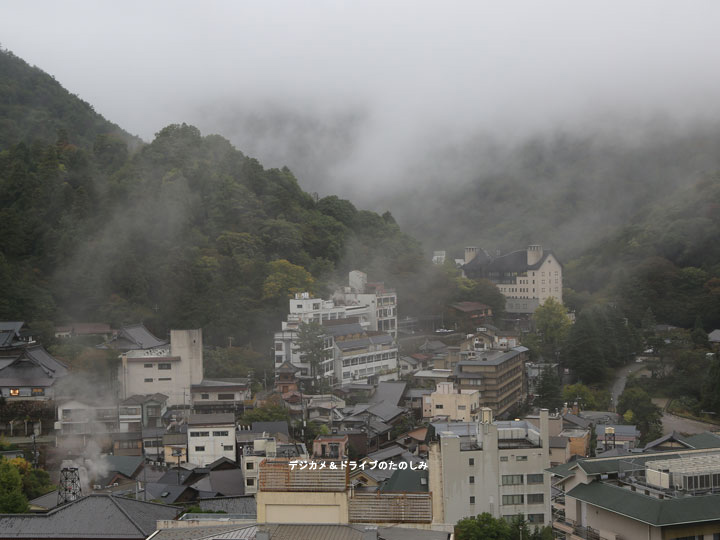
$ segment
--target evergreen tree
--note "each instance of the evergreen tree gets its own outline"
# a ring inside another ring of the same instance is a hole
[[[552,411],[561,408],[563,403],[562,394],[562,385],[556,369],[548,364],[544,369],[540,377],[537,389],[537,394],[535,400],[535,405],[542,408],[546,408]]]
[[[7,460],[3,459],[0,463],[0,513],[22,513],[27,511],[28,507],[28,502],[23,492],[23,484],[21,475],[17,468],[11,465]]]

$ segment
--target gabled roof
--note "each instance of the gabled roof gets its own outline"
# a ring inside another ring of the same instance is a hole
[[[374,393],[369,400],[370,403],[384,402],[395,405],[399,404],[402,398],[404,392],[407,386],[407,383],[403,381],[384,381],[379,383]]]
[[[425,493],[429,491],[428,481],[428,470],[413,470],[407,469],[394,471],[393,475],[381,486],[380,491],[387,492]]]
[[[47,387],[52,386],[58,379],[67,375],[69,371],[67,365],[51,355],[40,345],[22,345],[8,349],[0,350],[0,386],[30,386]]]
[[[276,373],[284,372],[287,373],[295,373],[300,370],[286,359],[281,365],[276,367],[275,370]]]
[[[134,395],[127,398],[120,403],[122,405],[141,405],[152,401],[160,403],[164,403],[169,399],[166,395],[159,393],[153,393],[155,394],[141,395]]]
[[[229,470],[211,470],[208,474],[191,485],[199,491],[210,492],[225,496],[237,496],[245,494],[244,487],[245,483],[241,468],[237,468]]]
[[[178,514],[181,508],[102,494],[86,496],[78,500],[56,508],[45,514],[24,514],[0,515],[0,534],[4,538],[70,538],[145,539],[156,530],[156,521],[161,520],[173,520]]]
[[[106,455],[101,458],[109,472],[117,472],[129,478],[134,478],[135,476],[140,470],[144,462],[144,458],[141,456],[128,456]]]
[[[589,484],[579,484],[567,493],[567,496],[586,502],[590,504],[650,525],[658,527],[720,520],[720,495],[712,495],[681,497],[674,499],[660,499],[619,487],[601,482],[593,482]]]
[[[384,422],[388,422],[394,419],[398,416],[406,412],[406,410],[395,405],[390,402],[378,402],[371,405],[366,411],[367,412],[379,418]]]
[[[0,348],[11,347],[16,344],[20,336],[20,332],[25,322],[15,321],[9,321],[7,322],[0,322]]]
[[[270,421],[268,422],[253,422],[251,426],[251,431],[254,433],[263,433],[263,432],[272,434],[277,433],[281,433],[289,437],[289,430],[287,421]]]
[[[651,450],[665,443],[670,442],[675,442],[681,445],[686,448],[694,448],[689,444],[685,440],[681,435],[674,431],[672,432],[652,441],[648,442],[643,449],[643,453],[644,452]]]
[[[139,323],[133,325],[123,326],[114,337],[107,342],[97,347],[99,348],[125,351],[134,350],[145,350],[163,346],[169,344],[168,340],[162,340],[151,334],[143,324]]]

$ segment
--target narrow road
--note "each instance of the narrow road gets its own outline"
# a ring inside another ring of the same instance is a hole
[[[663,412],[662,425],[663,434],[668,434],[674,431],[681,433],[692,434],[701,433],[705,431],[716,431],[720,430],[720,426],[699,421],[687,419]]]
[[[706,431],[716,431],[720,430],[720,426],[713,424],[703,422],[679,417],[663,411],[662,420],[662,430],[664,435],[671,433],[675,431],[679,433],[694,434]],[[615,407],[625,387],[629,375],[644,368],[644,363],[633,362],[621,368],[616,373],[616,378],[611,388],[612,406]]]
[[[616,378],[611,388],[611,404],[613,408],[616,406],[620,396],[624,390],[628,376],[634,372],[644,368],[644,364],[642,363],[633,362],[619,369],[616,373]]]

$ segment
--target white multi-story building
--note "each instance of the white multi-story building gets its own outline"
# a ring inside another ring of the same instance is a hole
[[[466,422],[432,423],[437,437],[430,445],[428,469],[430,476],[430,490],[433,494],[433,520],[452,525],[464,518],[487,512],[498,518],[510,518],[522,513],[531,525],[544,526],[551,524],[550,475],[544,471],[550,466],[549,425],[548,410],[540,410],[540,430],[526,421],[493,421],[490,408],[482,408],[480,422]]]
[[[241,462],[241,467],[245,481],[245,494],[252,494],[257,493],[260,463],[267,458],[274,458],[279,457],[297,459],[308,459],[307,449],[303,443],[280,443],[273,437],[258,437],[249,444],[243,446],[240,458]]]
[[[318,367],[318,375],[333,377],[338,381],[349,382],[353,380],[366,379],[368,375],[383,371],[395,371],[397,367],[397,348],[394,341],[397,330],[397,297],[395,291],[384,288],[383,284],[367,283],[367,276],[362,271],[352,271],[349,276],[350,285],[335,293],[332,300],[317,299],[306,293],[297,294],[289,303],[289,314],[280,331],[274,334],[274,355],[276,368],[287,361],[299,369],[299,378],[311,376],[311,365],[301,356],[297,343],[300,324],[314,322],[322,325],[326,328],[325,343],[326,359]]]
[[[222,413],[220,414],[194,414],[189,416],[187,432],[188,456],[189,463],[205,466],[223,457],[236,461],[236,453],[235,449],[236,441],[235,433],[236,429],[234,413]]]
[[[553,298],[562,304],[563,266],[552,251],[544,251],[541,245],[531,245],[526,249],[495,257],[491,256],[484,250],[473,247],[465,248],[465,264],[462,268],[465,275],[470,278],[483,278],[492,281],[506,298],[506,311],[510,313],[532,313],[549,298]]]
[[[135,327],[122,328],[118,335],[123,337],[123,345],[119,369],[118,378],[120,385],[120,398],[124,399],[137,394],[142,395],[161,393],[168,397],[167,405],[190,404],[190,386],[200,384],[203,378],[203,357],[202,330],[171,330],[170,343],[159,340],[142,327]],[[112,341],[107,344],[108,348],[115,348]]]

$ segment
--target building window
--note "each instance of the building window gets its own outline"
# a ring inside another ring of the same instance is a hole
[[[200,432],[190,432],[190,437],[207,437],[209,436],[209,432],[207,431],[202,431]]]
[[[226,451],[233,451],[234,449],[233,445],[223,445],[223,450]]]
[[[475,504],[475,498],[474,496],[470,496],[470,504]]]
[[[247,462],[246,465],[246,470],[253,470],[254,468],[254,462]]]
[[[528,459],[528,457],[527,456],[519,455],[520,456],[516,456],[516,461],[527,461]]]
[[[502,475],[502,485],[519,485],[523,484],[523,475]]]
[[[153,364],[151,363],[145,363],[144,366],[144,368],[152,368],[153,366]]]
[[[223,436],[228,436],[228,431],[213,431],[213,436],[218,436],[216,437]]]
[[[230,393],[221,393],[223,394],[218,394],[218,400],[234,400],[235,397],[234,394]]]
[[[444,408],[443,404],[436,404],[435,407],[437,409],[442,409]]]
[[[201,395],[201,399],[209,399],[209,394],[207,393],[202,393]]]
[[[501,456],[500,459],[501,462],[507,462],[508,460],[508,456]]]
[[[153,382],[153,378],[146,378],[145,377],[144,382],[149,383],[147,382],[151,383]]]
[[[474,458],[469,458],[469,466],[474,466]]]
[[[249,486],[254,486],[255,484],[255,479],[253,478],[247,478],[246,481],[246,485]]]
[[[45,392],[43,388],[33,388],[32,391],[32,395],[35,396],[44,396],[45,394]]]
[[[171,368],[171,364],[169,363],[159,363],[158,365],[158,369],[161,370],[170,370]]]
[[[162,381],[170,381],[173,380],[169,377],[166,377],[164,378],[162,377],[157,380]]]
[[[544,501],[544,495],[541,493],[537,494],[528,494],[527,499],[527,503],[530,504],[542,504]]]
[[[196,452],[204,452],[205,450],[205,446],[195,446],[194,448]]]
[[[469,482],[470,484],[474,484],[475,482],[475,477],[473,476],[469,476]]]
[[[523,504],[524,495],[502,495],[502,505],[514,505]]]
[[[534,524],[540,524],[544,522],[544,514],[540,513],[542,514],[529,514],[527,517],[529,523]]]
[[[275,344],[275,351],[281,351],[283,350],[283,346],[282,342],[278,342],[276,343]]]
[[[527,477],[527,483],[530,484],[542,484],[544,481],[544,475],[542,474],[528,474]]]
[[[466,410],[466,406],[464,405],[458,405],[458,410],[462,410],[462,411]]]

